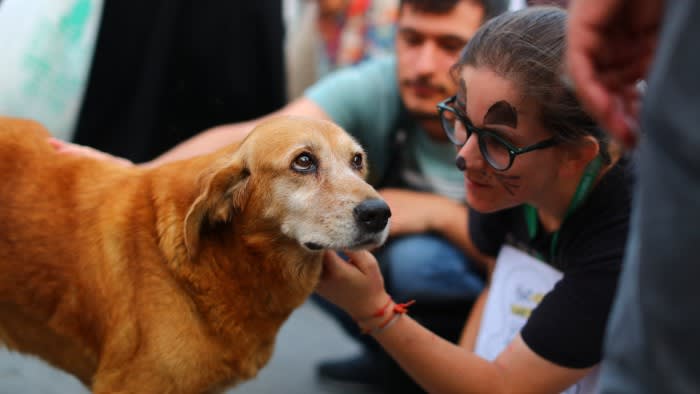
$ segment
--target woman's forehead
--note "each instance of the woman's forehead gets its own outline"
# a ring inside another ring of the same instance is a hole
[[[490,70],[482,68],[463,67],[458,84],[457,105],[461,107],[466,111],[476,111],[473,105],[478,105],[478,116],[483,117],[485,123],[495,123],[508,125],[512,127],[517,127],[518,119],[532,112],[532,104],[524,99],[521,93],[513,82]],[[478,101],[469,103],[471,101]]]

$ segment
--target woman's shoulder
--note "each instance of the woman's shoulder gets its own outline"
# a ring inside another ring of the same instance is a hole
[[[562,230],[561,239],[561,249],[556,259],[556,264],[562,271],[600,269],[611,270],[617,272],[621,265],[624,254],[631,215],[632,195],[634,184],[635,165],[633,159],[629,157],[622,157],[603,177],[584,204],[569,219]]]

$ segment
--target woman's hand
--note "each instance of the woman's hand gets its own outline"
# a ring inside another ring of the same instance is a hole
[[[123,158],[117,157],[90,147],[75,144],[52,138],[48,141],[55,149],[57,152],[86,157],[102,161],[105,161],[125,167],[129,167],[135,165],[130,161]]]
[[[361,319],[371,315],[386,304],[389,297],[384,290],[384,282],[375,257],[369,252],[364,250],[355,252],[345,251],[350,260],[346,261],[332,251],[325,251],[321,280],[316,290],[322,296],[346,311],[355,319]]]

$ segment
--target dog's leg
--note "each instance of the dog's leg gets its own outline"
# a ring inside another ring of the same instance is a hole
[[[185,394],[181,387],[176,387],[175,383],[168,377],[158,374],[147,368],[130,368],[127,370],[102,370],[97,373],[93,379],[92,390],[93,394],[130,394],[134,393],[153,394]]]

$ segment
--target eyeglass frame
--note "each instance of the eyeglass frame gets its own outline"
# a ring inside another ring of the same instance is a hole
[[[487,130],[476,127],[467,117],[462,114],[455,108],[449,105],[456,101],[458,95],[453,95],[437,104],[438,112],[443,130],[447,136],[449,140],[459,148],[465,145],[472,134],[476,134],[478,138],[480,152],[488,164],[497,171],[506,171],[511,168],[516,156],[536,150],[543,149],[557,145],[561,142],[556,136],[522,148],[518,148],[497,134]],[[493,138],[499,143],[506,147],[509,154],[509,164],[504,168],[499,168],[494,165],[489,158],[488,151],[481,137],[484,133]],[[467,137],[464,142],[459,142],[454,135],[455,126],[452,127],[453,132],[449,132],[446,127],[446,122],[449,123],[449,119],[446,119],[443,114],[446,111],[452,112],[465,128],[467,132]]]

